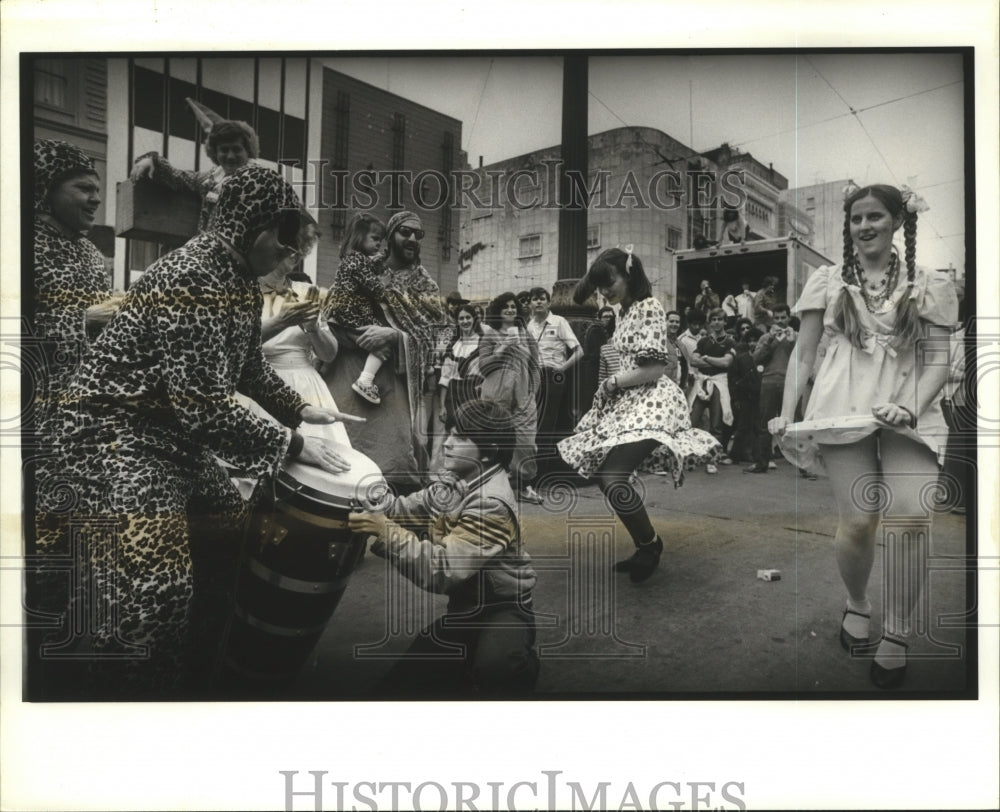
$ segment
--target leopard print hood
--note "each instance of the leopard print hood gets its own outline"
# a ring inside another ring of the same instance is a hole
[[[274,223],[282,210],[291,209],[301,212],[301,204],[293,188],[277,173],[267,167],[248,165],[225,178],[219,191],[219,198],[208,225],[208,231],[217,235],[234,247],[241,254],[247,254],[260,230]]]
[[[97,174],[93,160],[80,148],[67,142],[58,140],[36,139],[34,143],[34,210],[39,213],[51,213],[49,202],[49,195],[62,181],[71,176],[79,174]]]

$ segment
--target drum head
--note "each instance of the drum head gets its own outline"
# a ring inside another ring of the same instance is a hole
[[[349,446],[338,443],[332,443],[337,452],[347,460],[351,467],[349,471],[337,474],[330,473],[318,467],[295,461],[288,462],[278,474],[277,483],[299,495],[322,504],[348,508],[357,506],[375,507],[385,499],[388,489],[379,467],[367,456]]]

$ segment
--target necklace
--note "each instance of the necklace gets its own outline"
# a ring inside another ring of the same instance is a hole
[[[854,267],[856,280],[859,286],[862,297],[869,312],[873,314],[883,314],[891,309],[891,297],[896,288],[898,277],[898,256],[893,252],[889,267],[881,282],[873,284],[868,281],[864,270],[856,256]]]

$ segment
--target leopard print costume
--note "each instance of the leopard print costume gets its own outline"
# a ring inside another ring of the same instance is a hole
[[[34,295],[32,325],[34,338],[42,342],[41,368],[33,371],[35,425],[41,427],[51,415],[53,404],[65,391],[87,341],[84,315],[87,308],[108,298],[111,294],[109,278],[101,255],[94,244],[80,234],[69,236],[54,220],[49,202],[52,192],[67,179],[79,174],[97,174],[93,162],[80,148],[66,142],[38,139],[34,145]]]
[[[385,295],[385,287],[378,278],[383,269],[381,259],[366,256],[353,250],[341,262],[326,301],[326,308],[335,322],[343,327],[359,330],[370,325],[379,324],[381,320],[377,304]]]
[[[129,291],[119,312],[89,349],[69,389],[70,402],[58,410],[60,475],[39,484],[39,506],[48,529],[49,553],[68,556],[81,544],[101,622],[91,631],[98,670],[120,658],[128,665],[114,685],[117,695],[164,697],[177,689],[187,663],[185,650],[196,572],[191,559],[202,540],[223,545],[244,511],[242,499],[214,457],[221,458],[252,477],[273,473],[287,452],[291,436],[289,429],[255,415],[236,401],[237,390],[257,401],[286,426],[297,426],[306,401],[285,385],[263,358],[260,331],[262,293],[244,258],[260,230],[273,223],[282,209],[301,207],[293,190],[278,174],[261,167],[246,167],[231,175],[223,187],[208,231],[154,263]]]

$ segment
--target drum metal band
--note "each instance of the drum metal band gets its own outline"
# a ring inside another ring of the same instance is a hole
[[[256,559],[250,559],[247,563],[249,570],[260,579],[285,591],[307,594],[327,594],[336,592],[345,588],[349,577],[327,581],[317,582],[298,579],[279,573],[266,566]]]
[[[322,505],[345,509],[360,508],[361,500],[353,493],[347,497],[322,491],[314,486],[298,480],[287,470],[283,470],[278,473],[277,482],[289,493],[294,495]]]
[[[283,637],[300,638],[321,633],[326,627],[328,620],[324,617],[323,621],[310,627],[288,627],[275,624],[261,619],[248,612],[244,607],[237,605],[235,609],[235,616],[250,626],[266,633]]]
[[[276,510],[289,515],[301,521],[320,527],[331,529],[344,529],[350,525],[346,519],[337,519],[308,513],[286,502],[279,502],[274,505]]]

